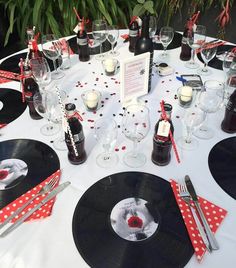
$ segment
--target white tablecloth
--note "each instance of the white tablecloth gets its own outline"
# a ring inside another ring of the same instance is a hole
[[[91,57],[91,64],[79,62],[78,55],[73,55],[72,60],[72,68],[66,72],[65,77],[55,82],[61,89],[66,91],[81,113],[85,111],[80,95],[85,89],[94,88],[101,90],[102,94],[106,97],[104,105],[96,114],[88,113],[84,115],[83,127],[86,139],[85,146],[89,158],[84,164],[77,166],[71,165],[67,159],[67,151],[57,151],[60,161],[62,172],[61,182],[70,180],[72,184],[58,196],[51,216],[46,219],[29,223],[25,223],[5,238],[0,239],[0,268],[49,268],[53,267],[62,268],[68,267],[73,268],[84,268],[88,266],[78,252],[72,237],[72,218],[75,207],[83,193],[92,185],[109,174],[132,170],[145,172],[154,174],[168,180],[172,178],[177,180],[183,179],[186,174],[190,176],[199,194],[214,203],[229,211],[227,216],[217,231],[216,237],[220,245],[220,250],[215,251],[211,254],[206,253],[200,265],[194,255],[186,266],[188,268],[194,268],[198,267],[207,268],[212,267],[216,268],[229,267],[234,267],[236,262],[236,201],[224,192],[214,180],[208,168],[208,155],[212,147],[222,139],[233,136],[223,132],[220,128],[224,113],[224,108],[210,116],[209,124],[215,129],[215,137],[209,140],[199,140],[199,147],[194,151],[184,151],[179,148],[181,163],[178,164],[173,153],[171,161],[169,165],[162,167],[154,165],[151,160],[152,140],[154,126],[159,117],[159,104],[162,99],[173,105],[172,119],[175,129],[175,140],[183,135],[184,129],[180,119],[184,112],[174,97],[178,88],[182,83],[175,78],[175,73],[167,77],[159,77],[154,71],[152,81],[152,91],[141,99],[148,101],[147,105],[150,109],[151,127],[148,136],[140,143],[139,148],[147,157],[147,162],[142,168],[134,169],[129,168],[123,164],[122,158],[125,152],[132,148],[132,143],[126,139],[119,129],[118,148],[119,163],[113,169],[104,169],[97,166],[96,161],[96,156],[102,149],[96,142],[90,120],[115,114],[113,117],[119,125],[123,117],[118,114],[123,112],[119,99],[119,84],[115,81],[120,79],[118,73],[114,80],[104,75],[101,64]],[[31,119],[27,109],[22,115],[6,127],[0,130],[1,134],[0,141],[19,138],[36,139],[52,146],[51,140],[57,137],[47,137],[42,135],[39,130],[46,120],[35,121]],[[180,74],[190,74],[194,71],[184,67],[184,63],[179,60],[180,48],[169,50],[170,58],[169,64]],[[128,43],[124,43],[121,38],[116,48],[120,53],[119,59],[132,56],[128,51]],[[213,74],[208,77],[202,77],[203,82],[207,79],[216,79],[224,82],[224,75],[222,71],[213,69]],[[15,82],[3,84],[0,87],[7,87],[20,90],[19,83]],[[158,60],[161,51],[154,51],[154,61]],[[79,81],[83,87],[77,86]],[[126,146],[126,150],[122,150],[122,146]]]

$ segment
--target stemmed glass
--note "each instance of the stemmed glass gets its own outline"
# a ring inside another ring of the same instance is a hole
[[[128,106],[127,106],[124,113],[122,121],[122,131],[127,138],[133,141],[133,150],[125,154],[123,159],[125,164],[130,167],[140,167],[144,165],[146,161],[146,156],[142,153],[137,151],[137,146],[139,142],[143,139],[144,139],[148,132],[150,127],[149,115],[149,111],[147,107],[141,104],[132,104]]]
[[[43,90],[40,92],[35,93],[33,98],[34,104],[34,106],[37,112],[43,117],[47,119],[48,119],[48,123],[42,126],[40,130],[40,131],[43,135],[50,136],[54,135],[60,131],[60,127],[58,123],[60,123],[62,119],[62,115],[58,98],[56,92]]]
[[[100,54],[95,57],[96,59],[101,61],[102,60],[104,59],[104,55],[102,53],[102,44],[106,39],[106,33],[107,25],[106,21],[105,21],[101,19],[93,21],[92,26],[92,32],[94,39],[98,41],[99,42],[100,50]]]
[[[217,46],[214,46],[214,42],[207,42],[206,44],[205,42],[201,48],[201,56],[204,62],[204,67],[199,69],[198,72],[198,74],[202,75],[206,75],[206,76],[211,74],[212,72],[208,67],[208,63],[215,57],[217,50]]]
[[[206,117],[204,124],[201,125],[200,128],[195,131],[194,130],[194,135],[199,138],[204,139],[209,139],[213,137],[214,135],[214,131],[209,127],[208,116],[209,113],[215,113],[219,108],[223,101],[224,89],[224,85],[223,83],[216,80],[208,80],[204,83],[204,87],[202,90],[199,94],[197,102],[197,106],[205,113]]]
[[[174,32],[173,28],[168,26],[165,26],[161,28],[160,31],[159,35],[159,39],[163,46],[164,50],[162,54],[161,55],[162,57],[166,57],[168,55],[166,51],[168,46],[172,41],[174,36]]]
[[[206,115],[205,114],[202,110],[197,107],[193,107],[193,108],[186,109],[182,122],[186,128],[186,136],[179,137],[181,138],[177,140],[177,144],[183,149],[188,150],[192,150],[196,149],[198,145],[198,141],[197,140],[192,138],[193,131],[194,131],[202,124],[205,119]]]
[[[99,167],[108,168],[114,166],[118,161],[118,156],[113,152],[111,151],[113,150],[117,140],[118,128],[116,123],[113,119],[107,118],[103,118],[105,119],[100,119],[95,122],[95,138],[101,143],[103,148],[104,148],[104,152],[103,152],[97,156],[96,161]]]
[[[191,48],[192,49],[191,54],[191,60],[185,64],[186,67],[192,69],[200,68],[199,67],[199,63],[198,65],[195,61],[195,53],[196,49],[200,49],[203,44],[205,40],[206,36],[206,27],[202,25],[196,25],[196,27],[192,27],[192,29],[188,32],[187,41],[188,44]]]
[[[150,16],[149,23],[149,37],[154,41],[152,42],[156,41],[154,39],[157,29],[157,17],[155,16]]]
[[[107,39],[110,43],[112,47],[112,49],[109,54],[113,56],[118,56],[120,52],[114,51],[114,46],[119,36],[119,30],[117,26],[115,25],[108,25],[107,28],[106,32],[107,36],[106,34]]]
[[[61,54],[61,48],[59,44],[59,40],[52,34],[42,35],[42,40],[41,47],[42,45],[42,50],[45,56],[53,61],[54,70],[51,75],[52,79],[56,80],[61,78],[65,75],[61,70],[57,68],[56,61],[60,56]]]
[[[38,84],[40,89],[42,88],[42,89],[51,82],[51,72],[48,64],[46,59],[44,58],[34,58],[30,60],[30,65],[32,72],[32,73]]]

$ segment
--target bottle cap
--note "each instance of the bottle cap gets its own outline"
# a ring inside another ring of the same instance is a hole
[[[74,111],[76,108],[75,104],[73,103],[67,103],[65,106],[66,111]]]

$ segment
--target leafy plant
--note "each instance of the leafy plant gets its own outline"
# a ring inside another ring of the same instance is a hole
[[[148,1],[142,0],[137,0],[138,4],[136,4],[133,10],[133,14],[134,16],[138,16],[141,17],[143,15],[148,13],[149,14],[155,14],[154,5],[153,1],[149,0]]]

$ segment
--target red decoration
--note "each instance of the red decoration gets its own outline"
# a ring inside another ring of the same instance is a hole
[[[142,228],[143,224],[143,223],[142,219],[137,216],[133,216],[129,218],[128,221],[128,226],[132,228]]]

